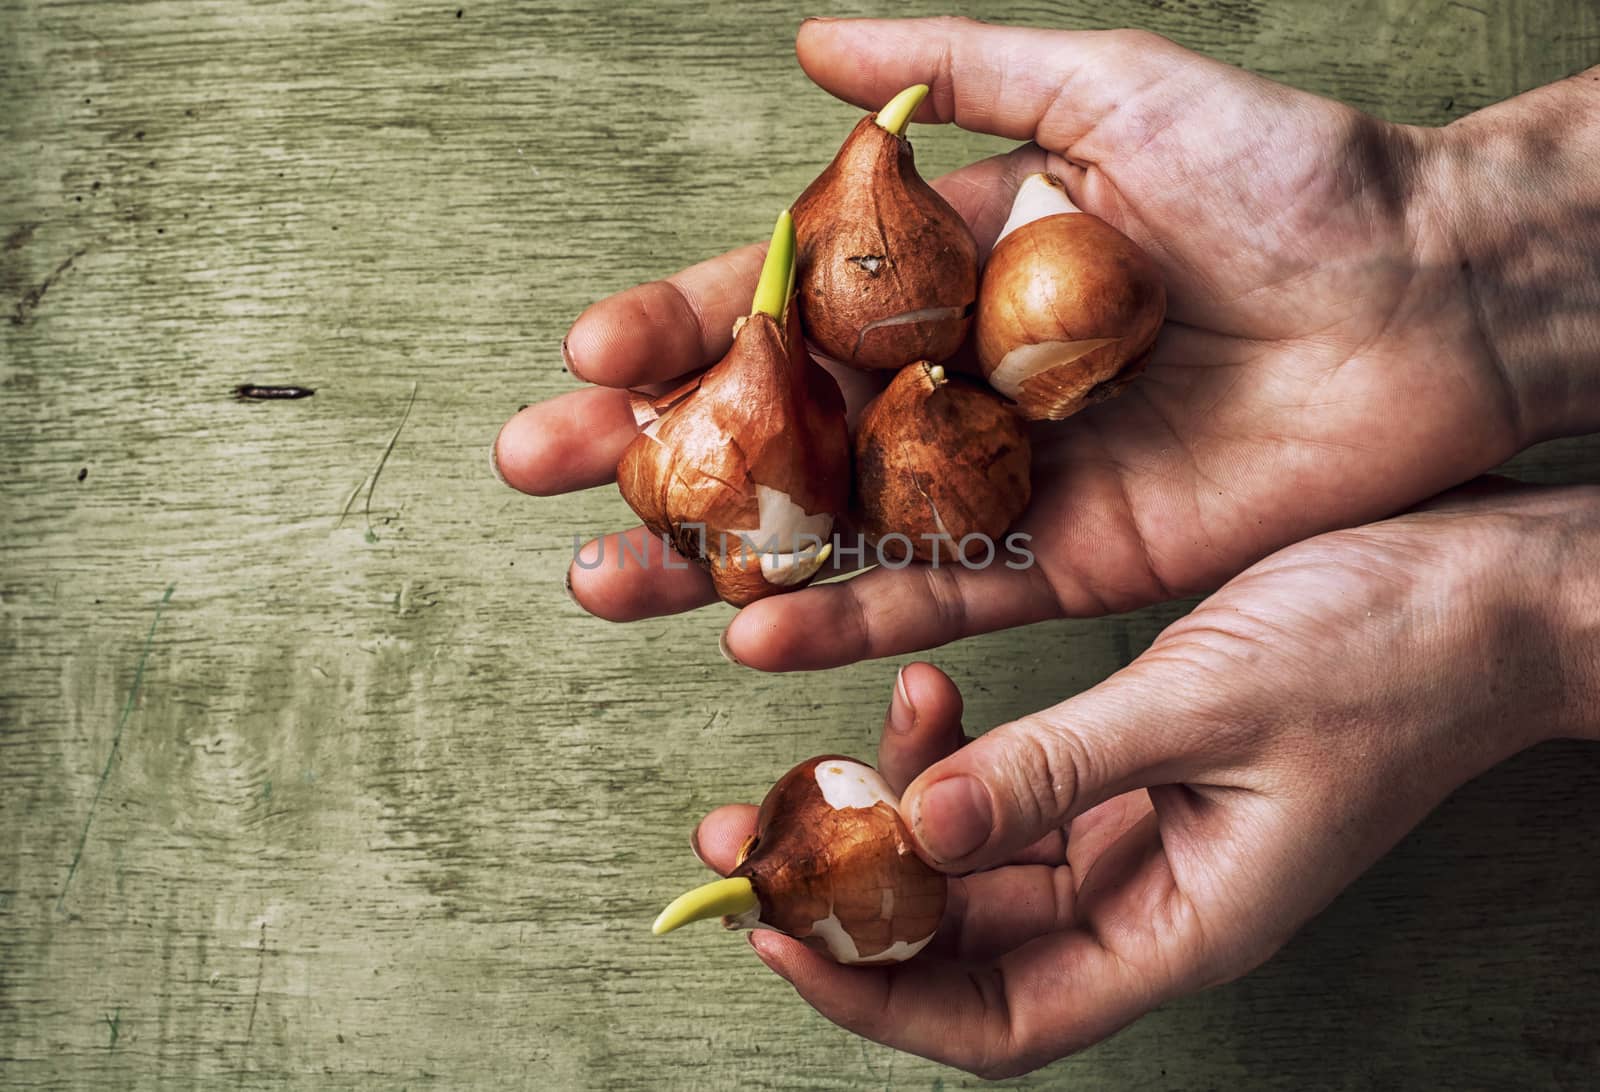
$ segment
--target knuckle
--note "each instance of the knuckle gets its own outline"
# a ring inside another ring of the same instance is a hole
[[[836,1000],[835,1006],[823,1013],[834,1022],[856,1034],[875,1042],[888,1044],[893,1042],[897,1029],[896,1013],[903,1007],[903,983],[900,964],[887,968],[884,980],[875,988],[863,990],[857,995]]]
[[[967,607],[957,572],[951,569],[929,567],[923,569],[926,590],[935,610],[940,631],[953,637],[965,634],[967,630]]]
[[[1082,786],[1087,783],[1088,765],[1087,749],[1076,733],[1062,725],[1044,722],[1032,725],[1014,736],[1008,757],[1008,783],[1019,791],[1016,804],[1022,818],[1028,822],[1032,835],[1057,822],[1073,807]]]
[[[1176,44],[1171,39],[1152,31],[1140,28],[1119,28],[1107,32],[1109,41],[1118,52],[1132,57],[1175,48]]]
[[[884,1008],[880,1005],[869,1003],[859,999],[834,999],[829,1003],[807,997],[805,999],[834,1024],[854,1034],[874,1042],[884,1043],[886,1034],[891,1029]]]
[[[873,629],[873,613],[870,605],[864,598],[857,581],[843,583],[843,606],[837,619],[838,639],[846,650],[850,650],[855,658],[866,658],[889,654],[880,649],[880,635]]]
[[[850,1014],[849,1018],[838,1021],[842,1026],[871,1041],[878,1043],[886,1043],[890,1041],[893,1029],[883,1010],[875,1008],[861,1008]]]
[[[1025,1056],[1013,1053],[986,1058],[968,1070],[982,1080],[992,1082],[1006,1080],[1022,1076],[1037,1068],[1041,1063],[1028,1060]]]

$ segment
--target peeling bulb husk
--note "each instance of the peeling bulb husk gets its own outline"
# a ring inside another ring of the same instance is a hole
[[[1020,227],[1050,215],[1082,212],[1068,197],[1063,182],[1055,175],[1045,172],[1037,172],[1026,177],[1019,187],[1007,220],[996,239],[995,246]]]
[[[1064,367],[1101,348],[1118,345],[1120,338],[1093,338],[1073,341],[1050,341],[1021,345],[1008,352],[988,376],[989,383],[997,391],[1016,402],[1023,399],[1023,382],[1043,372]]]
[[[661,396],[634,393],[629,402],[640,433],[625,450],[617,468],[618,489],[649,529],[708,571],[720,597],[737,606],[805,584],[820,569],[836,518],[847,507],[850,485],[849,442],[844,403],[835,381],[807,355],[797,308],[785,306],[793,280],[795,246],[792,220],[787,211],[779,217],[750,315],[736,329],[733,346],[720,362]]]

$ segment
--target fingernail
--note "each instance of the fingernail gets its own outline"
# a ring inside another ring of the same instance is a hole
[[[939,862],[950,862],[967,857],[985,844],[992,832],[992,807],[988,790],[978,779],[969,775],[957,775],[937,782],[918,796],[914,806],[913,829],[921,845]]]
[[[578,379],[583,379],[577,368],[568,344],[568,338],[562,337],[561,350],[563,362],[563,370]]]
[[[727,631],[725,629],[719,639],[719,651],[723,658],[730,663],[737,666],[744,666],[740,660],[732,653],[729,644]]]
[[[495,439],[491,446],[490,459],[491,470],[494,477],[500,484],[509,486],[509,483],[501,471],[498,462],[498,433]]]
[[[888,727],[891,732],[901,735],[911,734],[916,725],[916,713],[908,692],[905,681],[905,669],[901,668],[897,676],[895,699],[891,701],[888,719]]]
[[[702,854],[698,840],[698,826],[691,832],[690,843],[691,851],[700,863],[709,867],[709,864]]]

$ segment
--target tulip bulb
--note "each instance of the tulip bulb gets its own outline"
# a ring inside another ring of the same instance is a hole
[[[755,835],[746,845],[732,874],[679,897],[658,916],[652,930],[659,936],[691,921],[720,916],[729,929],[765,928],[783,932],[841,963],[868,965],[902,962],[925,948],[939,926],[946,900],[946,878],[917,857],[898,811],[898,798],[875,769],[842,756],[821,756],[799,764],[773,786],[760,807]]]
[[[1137,244],[1102,220],[1075,207],[1057,178],[1042,173],[1029,176],[1019,189],[1013,208],[985,268],[979,291],[975,331],[976,350],[985,378],[1029,419],[1062,419],[1117,392],[1143,370],[1165,315],[1165,291],[1159,269]]]
[[[1022,421],[997,395],[975,383],[947,375],[944,366],[920,362],[903,368],[863,413],[855,436],[856,523],[886,560],[950,561],[984,555],[991,561],[999,539],[1021,515],[1029,502],[1031,449]]]
[[[720,362],[662,397],[633,396],[633,409],[641,432],[624,451],[616,473],[620,492],[650,530],[669,539],[680,553],[706,567],[720,597],[739,606],[771,594],[805,585],[827,561],[835,518],[848,504],[850,457],[843,399],[834,380],[807,355],[792,297],[795,231],[788,211],[779,217],[750,315],[737,323],[733,346]]]
[[[863,369],[895,369],[917,360],[943,361],[960,349],[969,328],[976,297],[978,272],[976,244],[964,220],[916,171],[912,149],[903,132],[928,88],[920,84],[901,93],[878,113],[861,119],[831,163],[793,205],[799,249],[797,278],[805,332],[819,352],[839,362]]]

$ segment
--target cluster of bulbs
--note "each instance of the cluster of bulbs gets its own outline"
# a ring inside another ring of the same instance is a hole
[[[1045,173],[1026,178],[980,277],[976,242],[962,217],[918,175],[905,130],[929,88],[917,84],[857,124],[830,165],[778,219],[749,315],[736,324],[732,348],[720,362],[666,395],[633,397],[640,433],[621,456],[618,488],[644,523],[707,569],[721,598],[736,606],[806,585],[827,563],[835,523],[848,519],[868,541],[924,561],[957,557],[967,541],[997,540],[1018,521],[1030,500],[1029,420],[1059,420],[1113,394],[1143,369],[1165,315],[1165,292],[1158,269],[1140,247],[1107,223],[1073,206],[1059,180]],[[890,788],[874,770],[849,759],[828,755],[799,764],[771,789],[735,873],[680,897],[655,922],[658,935],[699,918],[721,916],[729,928],[775,928],[844,963],[888,963],[910,958],[930,941],[944,910],[945,878],[917,857]],[[886,387],[864,410],[851,437],[840,389],[812,353],[854,368],[896,372]],[[984,383],[945,370],[970,337]]]

